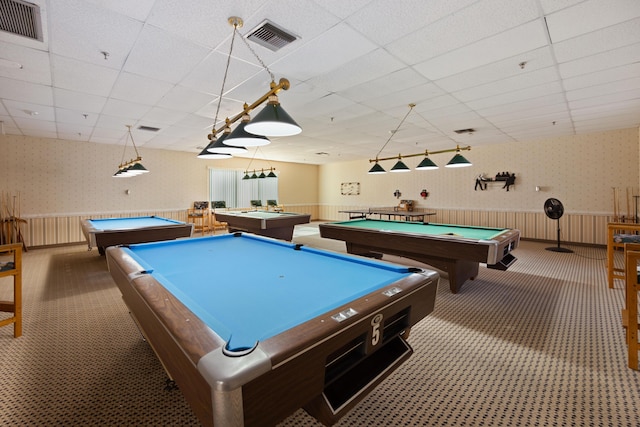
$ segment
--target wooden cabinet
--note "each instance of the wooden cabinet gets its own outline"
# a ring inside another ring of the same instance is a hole
[[[22,243],[16,243],[14,244],[0,245],[0,286],[5,286],[8,281],[2,278],[11,277],[13,280],[13,301],[0,300],[0,311],[13,313],[12,317],[0,320],[0,327],[14,324],[14,337],[20,337],[22,334]]]

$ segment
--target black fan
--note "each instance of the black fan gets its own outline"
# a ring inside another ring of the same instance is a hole
[[[563,216],[564,210],[562,202],[554,198],[550,198],[545,201],[544,205],[544,209],[545,213],[550,219],[557,220],[557,247],[550,247],[546,248],[546,250],[558,252],[571,253],[574,252],[567,248],[560,247],[560,226],[559,219]]]

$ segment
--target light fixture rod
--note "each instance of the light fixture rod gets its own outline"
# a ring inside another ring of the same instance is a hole
[[[270,90],[252,104],[250,105],[245,104],[242,112],[231,118],[227,120],[229,120],[228,124],[230,125],[234,123],[263,103],[268,100],[269,96],[277,94],[281,90],[287,90],[290,88],[290,84],[289,80],[285,78],[281,78],[277,85],[274,80],[270,84]],[[227,125],[226,123],[222,126],[220,128],[215,130],[215,134],[222,132]]]
[[[467,151],[471,150],[471,146],[461,147],[458,146],[454,149],[449,149],[434,151],[429,151],[427,150],[420,153],[405,155],[401,155],[401,158],[417,157],[422,156],[436,154],[447,153],[461,151]],[[368,159],[370,163],[380,161],[389,160],[393,160],[398,159],[398,156],[394,156],[390,157],[372,159]]]
[[[259,170],[262,172],[266,171],[273,172],[271,171],[276,171],[276,168],[272,167],[268,168],[262,168],[250,170],[244,170],[245,174],[250,173],[255,173]]]

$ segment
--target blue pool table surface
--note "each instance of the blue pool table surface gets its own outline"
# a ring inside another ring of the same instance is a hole
[[[124,250],[139,264],[227,343],[227,350],[240,351],[253,348],[257,343],[385,286],[411,274],[412,269],[378,261],[354,257],[246,234],[227,234],[199,238],[132,245]]]
[[[115,218],[93,219],[88,220],[96,230],[125,230],[152,227],[156,227],[176,224],[174,225],[184,224],[183,222],[156,216],[146,216],[142,217]]]

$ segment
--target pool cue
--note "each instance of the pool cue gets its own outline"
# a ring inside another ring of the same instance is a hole
[[[617,202],[617,188],[615,187],[613,187],[613,209],[614,213],[613,218],[614,222],[618,222],[619,218],[618,219]]]
[[[4,221],[3,206],[4,190],[0,195],[0,245],[4,244]]]
[[[630,219],[632,218],[631,214],[630,205],[631,198],[630,200],[630,189],[628,186],[626,189],[626,199],[627,211],[626,222],[630,222]]]

